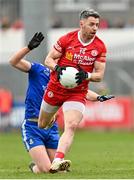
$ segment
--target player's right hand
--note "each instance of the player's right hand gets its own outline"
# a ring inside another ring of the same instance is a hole
[[[106,101],[110,99],[116,97],[113,95],[102,95],[100,96],[99,97],[98,95],[97,100],[101,102]]]
[[[41,32],[37,33],[39,32],[35,33],[31,40],[29,41],[28,48],[31,50],[38,47],[43,40],[44,38],[44,36]]]
[[[88,73],[86,72],[78,65],[79,71],[80,72],[76,73],[76,78],[75,76],[76,82],[78,85],[82,83],[83,81],[84,80],[88,78]]]
[[[62,76],[62,71],[67,69],[65,68],[67,67],[63,66],[56,65],[54,69],[55,72],[56,70],[57,74],[57,78],[59,81],[61,74]]]

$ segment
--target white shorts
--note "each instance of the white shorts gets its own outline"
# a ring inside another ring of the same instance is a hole
[[[63,108],[63,112],[70,110],[75,110],[79,111],[83,114],[85,110],[85,105],[83,103],[75,101],[67,101],[65,102],[64,102],[62,106]],[[59,106],[53,106],[49,104],[43,100],[41,106],[41,107],[45,112],[49,113],[53,113],[57,112],[57,111],[59,108]]]
[[[41,109],[43,109],[43,111],[49,113],[53,113],[57,112],[57,111],[59,108],[59,106],[53,106],[49,104],[43,100],[42,99]]]
[[[79,111],[83,114],[85,110],[85,105],[83,103],[75,101],[66,101],[68,102],[64,102],[62,108],[63,106],[63,112],[70,110],[75,110]]]

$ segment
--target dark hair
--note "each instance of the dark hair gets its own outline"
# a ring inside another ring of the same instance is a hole
[[[92,9],[89,9],[81,11],[80,16],[80,21],[82,19],[86,19],[91,16],[92,17],[96,18],[100,18],[100,16],[98,12]]]

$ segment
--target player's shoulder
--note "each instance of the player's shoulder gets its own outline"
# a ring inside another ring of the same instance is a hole
[[[50,69],[44,65],[40,63],[36,62],[32,62],[31,64],[32,64],[30,72],[32,73],[41,74],[42,74],[42,73],[47,75],[48,77],[50,74]]]
[[[31,62],[31,68],[36,68],[34,69],[41,67],[41,64],[37,62]]]
[[[41,68],[42,68],[44,73],[48,76],[50,75],[50,69],[44,65],[42,64],[40,64]]]
[[[74,30],[72,31],[71,31],[67,33],[67,37],[71,38],[72,37],[76,36],[78,34],[78,30]]]
[[[102,45],[105,46],[105,44],[102,39],[101,39],[97,36],[95,36],[96,43],[101,45],[100,46],[102,46]]]
[[[38,71],[47,69],[47,67],[40,63],[36,62],[32,62],[31,65],[31,69],[35,71]]]
[[[37,66],[41,69],[45,71],[48,71],[49,73],[50,69],[49,68],[41,63],[36,63]]]

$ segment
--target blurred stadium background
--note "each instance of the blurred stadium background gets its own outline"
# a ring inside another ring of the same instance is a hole
[[[107,66],[104,81],[101,83],[91,83],[90,88],[100,93],[109,93],[117,95],[115,99],[102,104],[98,103],[90,104],[92,103],[87,104],[87,107],[84,120],[83,121],[81,127],[107,127],[112,128],[117,127],[122,128],[133,128],[133,105],[134,85],[133,81],[134,75],[133,66],[134,68],[134,51],[133,47],[134,41],[134,0],[56,0],[0,0],[0,130],[11,127],[19,127],[23,118],[24,110],[24,105],[25,91],[27,84],[27,75],[19,72],[10,67],[8,62],[11,55],[19,49],[24,46],[36,31],[42,31],[45,36],[45,41],[38,49],[33,51],[27,58],[31,61],[35,61],[42,62],[49,49],[58,38],[61,35],[73,29],[78,27],[78,17],[81,10],[85,8],[95,8],[101,15],[100,31],[98,31],[98,35],[103,39],[106,44],[108,49],[107,60]]]
[[[134,77],[134,6],[134,0],[49,0],[0,0],[0,163],[0,174],[3,173],[0,177],[5,178],[21,177],[26,178],[31,177],[26,170],[29,160],[22,148],[20,134],[6,133],[19,128],[24,116],[24,106],[25,92],[27,85],[27,74],[22,73],[12,68],[8,63],[11,55],[22,47],[26,45],[34,33],[41,31],[45,36],[45,40],[40,47],[34,50],[27,58],[31,61],[43,62],[44,58],[52,45],[62,34],[78,27],[78,20],[79,12],[86,8],[92,8],[97,10],[101,15],[101,19],[100,28],[97,34],[103,39],[106,44],[108,49],[107,58],[107,66],[104,81],[100,83],[91,83],[90,88],[101,94],[105,93],[114,94],[116,98],[104,103],[94,103],[88,102],[86,108],[84,118],[79,127],[81,129],[91,129],[95,130],[96,134],[88,131],[79,132],[74,143],[70,156],[76,166],[76,172],[70,176],[76,178],[79,174],[79,178],[88,177],[88,169],[91,178],[107,178],[112,177],[117,178],[134,178],[133,168],[134,160],[130,159],[134,157],[133,153],[133,135],[129,132],[133,132],[134,124],[134,85],[133,81]],[[81,154],[80,164],[77,164],[77,158],[84,148],[89,150],[89,156],[93,155],[89,162],[86,155]],[[116,130],[117,134],[106,135],[109,130]],[[81,171],[84,163],[90,166]],[[64,126],[60,117],[59,122],[60,127]],[[101,135],[97,135],[100,129],[104,130]],[[116,146],[119,151],[114,151]],[[124,133],[119,134],[122,129]],[[16,155],[13,159],[14,152]],[[21,173],[21,176],[16,176]],[[89,141],[88,145],[85,143]],[[15,147],[17,143],[18,148]],[[16,164],[11,166],[14,162]],[[20,167],[17,166],[21,163]],[[58,177],[61,178],[60,174]]]

